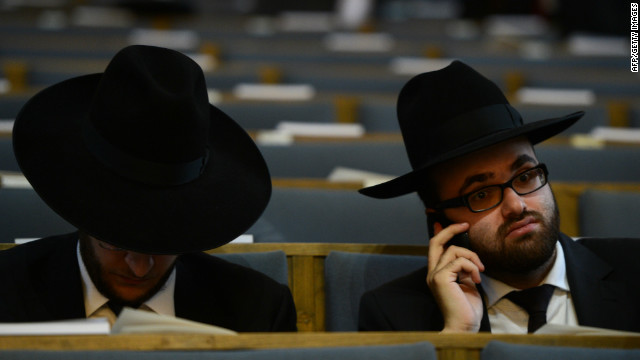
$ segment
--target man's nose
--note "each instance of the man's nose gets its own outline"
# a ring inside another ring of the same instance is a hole
[[[125,261],[134,274],[138,277],[143,277],[150,272],[154,265],[154,260],[152,255],[144,254],[133,252],[128,252],[125,257]]]
[[[505,218],[517,217],[521,214],[526,210],[527,206],[522,196],[517,194],[512,188],[507,187],[503,190],[502,213]]]

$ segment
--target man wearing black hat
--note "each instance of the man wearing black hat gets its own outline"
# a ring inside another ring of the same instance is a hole
[[[138,45],[125,48],[115,55],[103,73],[82,76],[58,83],[38,93],[24,106],[16,119],[13,132],[14,151],[22,171],[40,197],[55,211],[78,229],[77,233],[46,238],[0,253],[0,322],[41,321],[104,316],[113,320],[122,306],[136,307],[240,331],[296,331],[296,312],[289,289],[259,272],[227,262],[201,252],[224,245],[243,233],[259,218],[270,198],[271,182],[267,167],[258,149],[245,131],[223,112],[209,104],[204,75],[199,66],[185,55],[169,49]]]
[[[427,266],[366,293],[361,300],[359,325],[361,330],[383,330],[463,332],[524,333],[533,332],[545,323],[588,326],[640,332],[640,288],[637,284],[640,273],[640,263],[634,259],[640,248],[638,239],[583,239],[576,241],[559,232],[558,210],[548,180],[550,171],[537,158],[532,146],[568,128],[582,116],[583,112],[525,124],[517,111],[509,103],[496,85],[462,62],[455,61],[443,69],[418,75],[409,81],[400,92],[397,109],[400,127],[413,171],[388,182],[359,190],[365,195],[377,198],[389,198],[417,192],[425,204],[430,237]]]

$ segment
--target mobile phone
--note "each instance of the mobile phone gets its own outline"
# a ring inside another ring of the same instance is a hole
[[[470,249],[470,241],[468,232],[464,232],[456,235],[451,239],[447,242],[446,247],[453,245]],[[452,224],[452,222],[442,214],[434,214],[431,216],[435,216],[434,220],[442,225],[442,229]]]

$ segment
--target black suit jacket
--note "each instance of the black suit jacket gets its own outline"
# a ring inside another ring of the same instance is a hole
[[[636,259],[640,251],[640,239],[582,239],[575,241],[562,234],[560,240],[565,256],[569,286],[579,325],[640,332],[640,262]],[[385,284],[364,294],[360,303],[359,326],[361,330],[386,331],[441,331],[444,325],[442,314],[426,283],[427,268],[426,267]],[[485,306],[480,331],[491,331]]]
[[[242,332],[296,331],[296,311],[290,291],[287,287],[261,273],[203,253],[193,253],[179,256],[176,262],[175,312],[177,317],[215,325]],[[85,317],[82,282],[76,255],[77,233],[50,237],[0,252],[0,322],[21,322],[59,320]]]

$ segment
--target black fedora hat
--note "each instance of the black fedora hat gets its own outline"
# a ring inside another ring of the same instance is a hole
[[[232,240],[248,229],[261,215],[271,196],[271,180],[265,161],[249,135],[227,115],[209,103],[204,75],[200,67],[188,57],[174,50],[149,46],[135,45],[124,48],[115,55],[104,72],[72,78],[42,90],[27,102],[16,118],[13,131],[14,151],[22,172],[42,199],[63,218],[83,232],[119,247],[149,254],[176,254],[215,248]]]
[[[397,106],[397,115],[405,146],[413,171],[386,182],[359,190],[362,194],[376,198],[390,198],[400,196],[419,190],[424,185],[429,169],[433,166],[503,141],[526,135],[533,145],[538,143],[566,129],[583,116],[585,112],[577,112],[562,117],[543,120],[524,124],[521,116],[509,103],[497,85],[467,65],[457,60],[440,70],[419,74],[408,81],[399,94]]]

